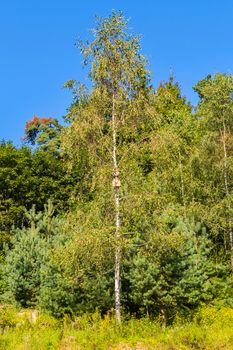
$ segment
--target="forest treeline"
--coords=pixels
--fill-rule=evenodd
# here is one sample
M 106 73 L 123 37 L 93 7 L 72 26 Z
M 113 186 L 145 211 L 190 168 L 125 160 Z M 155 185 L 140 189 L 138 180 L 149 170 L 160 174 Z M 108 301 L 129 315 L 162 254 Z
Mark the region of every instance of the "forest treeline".
M 179 85 L 172 76 L 157 87 L 152 87 L 146 59 L 141 53 L 139 37 L 131 35 L 127 28 L 127 22 L 121 13 L 113 13 L 109 18 L 98 19 L 91 43 L 85 44 L 80 41 L 77 45 L 83 55 L 85 65 L 89 68 L 91 89 L 74 80 L 67 81 L 64 86 L 71 91 L 73 98 L 62 125 L 54 118 L 33 117 L 26 125 L 23 146 L 15 147 L 11 142 L 3 141 L 0 145 L 0 197 L 1 273 L 0 286 L 2 303 L 14 303 L 22 307 L 39 308 L 56 316 L 71 313 L 93 312 L 97 309 L 103 314 L 114 308 L 118 311 L 116 319 L 120 320 L 120 311 L 138 316 L 162 317 L 168 323 L 178 314 L 187 315 L 203 304 L 233 306 L 232 278 L 233 258 L 233 229 L 232 225 L 233 203 L 233 75 L 218 73 L 203 78 L 194 88 L 199 97 L 198 105 L 194 108 L 181 93 Z

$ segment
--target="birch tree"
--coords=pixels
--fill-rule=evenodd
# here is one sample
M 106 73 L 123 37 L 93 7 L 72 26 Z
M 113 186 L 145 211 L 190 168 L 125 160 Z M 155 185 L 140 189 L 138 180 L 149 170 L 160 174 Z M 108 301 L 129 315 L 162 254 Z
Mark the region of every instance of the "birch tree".
M 195 86 L 195 91 L 197 91 L 201 100 L 198 107 L 198 116 L 203 122 L 203 128 L 206 133 L 206 126 L 208 131 L 206 136 L 212 143 L 212 153 L 211 162 L 215 161 L 215 168 L 214 175 L 218 174 L 222 177 L 219 182 L 219 193 L 223 192 L 223 196 L 217 199 L 222 202 L 223 209 L 226 219 L 228 235 L 228 245 L 230 247 L 231 265 L 233 269 L 233 241 L 232 212 L 232 164 L 233 166 L 231 152 L 232 154 L 233 134 L 233 101 L 232 97 L 233 91 L 233 78 L 231 75 L 219 74 L 215 74 L 212 78 L 211 74 L 201 81 Z
M 112 177 L 109 181 L 112 181 L 112 187 L 114 202 L 115 220 L 114 218 L 115 256 L 115 301 L 116 319 L 119 324 L 121 320 L 121 285 L 120 281 L 122 253 L 121 242 L 122 219 L 121 202 L 121 188 L 122 174 L 120 160 L 122 156 L 123 144 L 125 144 L 123 128 L 129 127 L 129 119 L 133 117 L 127 113 L 134 100 L 140 101 L 140 96 L 145 96 L 148 90 L 148 85 L 149 75 L 146 69 L 146 60 L 140 53 L 140 37 L 129 34 L 127 27 L 128 21 L 123 17 L 122 13 L 113 12 L 109 17 L 104 19 L 98 18 L 96 27 L 92 32 L 94 36 L 94 40 L 90 43 L 85 43 L 80 40 L 77 44 L 83 56 L 84 60 L 84 64 L 90 67 L 90 76 L 92 84 L 92 89 L 86 99 L 89 110 L 88 114 L 89 122 L 89 139 L 87 142 L 87 122 L 83 118 L 77 125 L 77 129 L 82 128 L 82 122 L 86 132 L 84 137 L 87 146 L 90 152 L 93 143 L 93 153 L 92 157 L 86 158 L 83 163 L 87 167 L 88 161 L 92 162 L 90 168 L 92 167 L 96 158 L 103 164 L 108 158 L 111 169 Z M 75 107 L 69 111 L 75 115 L 69 117 L 73 120 L 77 119 L 80 112 L 80 102 L 83 98 L 77 98 Z M 72 136 L 68 130 L 65 137 L 68 144 Z M 131 127 L 137 121 L 131 120 Z M 75 147 L 70 146 L 71 154 Z M 84 154 L 86 151 L 82 144 Z M 105 157 L 110 152 L 111 156 Z M 96 174 L 92 174 L 93 179 Z M 80 146 L 80 137 L 78 141 Z M 73 80 L 71 84 L 73 88 Z

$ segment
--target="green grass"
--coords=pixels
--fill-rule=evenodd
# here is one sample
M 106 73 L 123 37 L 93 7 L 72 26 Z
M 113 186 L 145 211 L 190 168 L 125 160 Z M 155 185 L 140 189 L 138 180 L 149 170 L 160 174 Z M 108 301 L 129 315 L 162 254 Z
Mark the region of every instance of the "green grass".
M 172 326 L 164 327 L 157 320 L 142 319 L 138 320 L 133 318 L 123 321 L 121 327 L 117 326 L 114 319 L 108 315 L 103 318 L 97 313 L 90 315 L 86 314 L 73 320 L 66 318 L 59 321 L 45 315 L 40 315 L 35 324 L 28 321 L 27 316 L 23 318 L 19 316 L 15 310 L 11 309 L 0 310 L 0 323 L 1 327 L 0 344 L 0 350 L 44 350 L 55 349 L 66 350 L 70 349 L 101 350 L 128 350 L 132 349 L 139 350 L 161 349 L 170 350 L 182 350 L 195 349 L 218 350 L 233 349 L 233 309 L 227 308 L 222 308 L 219 310 L 213 307 L 205 307 L 198 312 L 190 322 L 178 318 Z

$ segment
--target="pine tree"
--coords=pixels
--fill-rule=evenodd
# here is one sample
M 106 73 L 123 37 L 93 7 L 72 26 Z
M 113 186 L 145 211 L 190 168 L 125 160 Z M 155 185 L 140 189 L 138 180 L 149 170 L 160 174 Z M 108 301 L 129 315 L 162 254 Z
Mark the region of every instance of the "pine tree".
M 48 250 L 52 243 L 53 237 L 57 235 L 61 226 L 61 222 L 57 218 L 53 217 L 54 210 L 50 201 L 45 206 L 45 212 L 36 212 L 34 205 L 30 211 L 25 211 L 25 215 L 30 225 L 28 228 L 24 227 L 21 229 L 14 229 L 12 235 L 12 239 L 10 243 L 11 249 L 6 251 L 5 273 L 5 279 L 7 284 L 8 296 L 9 297 L 24 307 L 29 306 L 34 306 L 38 305 L 38 298 L 40 291 L 42 280 L 42 270 L 49 260 Z
M 225 287 L 221 284 L 221 279 L 227 277 L 227 269 L 220 263 L 215 263 L 211 258 L 211 250 L 212 246 L 205 229 L 201 224 L 186 219 L 167 217 L 167 227 L 166 232 L 157 232 L 147 243 L 142 245 L 142 240 L 137 242 L 134 249 L 125 262 L 125 270 L 123 284 L 123 296 L 126 305 L 129 310 L 139 315 L 160 316 L 162 321 L 166 323 L 171 321 L 177 313 L 189 313 L 205 302 L 212 302 L 222 294 L 224 294 Z M 229 289 L 228 294 L 224 296 L 226 300 L 233 300 Z M 228 281 L 225 280 L 225 286 L 230 285 Z M 168 229 L 173 221 L 173 228 Z

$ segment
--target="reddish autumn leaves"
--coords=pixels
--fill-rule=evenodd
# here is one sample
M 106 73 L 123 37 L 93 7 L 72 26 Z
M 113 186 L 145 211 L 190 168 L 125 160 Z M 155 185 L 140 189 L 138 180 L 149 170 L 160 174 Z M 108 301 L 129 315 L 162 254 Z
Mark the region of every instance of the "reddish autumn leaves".
M 27 141 L 27 140 L 30 141 L 29 138 L 30 131 L 34 130 L 41 126 L 42 125 L 51 125 L 54 123 L 55 119 L 50 117 L 46 118 L 41 118 L 35 115 L 34 115 L 32 119 L 27 122 L 26 121 L 25 130 L 25 134 L 22 138 L 22 140 Z

